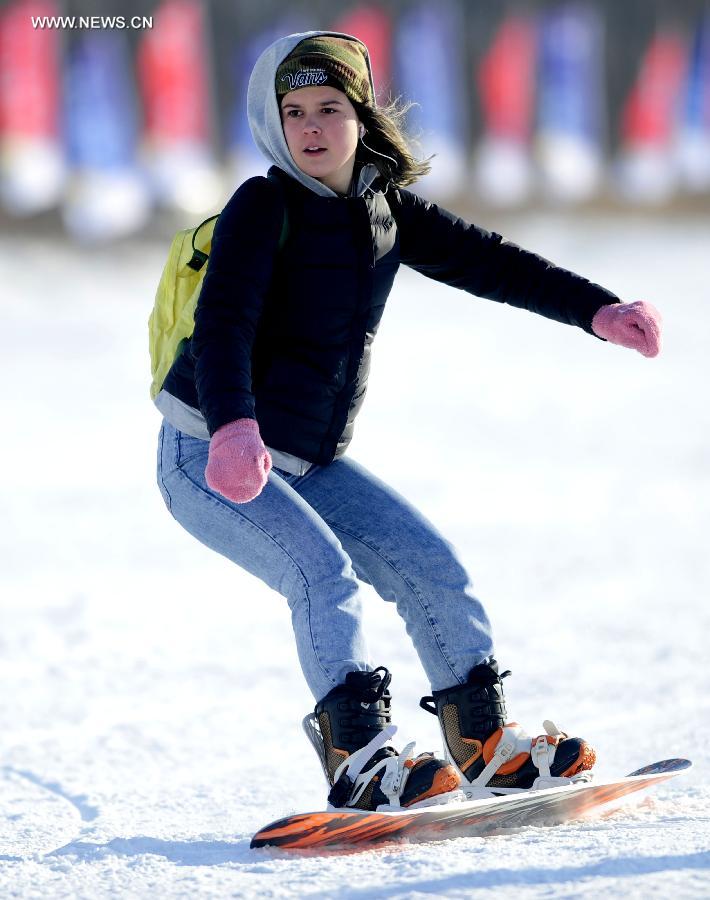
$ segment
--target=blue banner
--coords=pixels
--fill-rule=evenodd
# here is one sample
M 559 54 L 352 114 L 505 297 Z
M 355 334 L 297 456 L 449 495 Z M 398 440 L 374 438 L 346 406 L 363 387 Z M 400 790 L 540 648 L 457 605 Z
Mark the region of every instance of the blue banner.
M 117 31 L 96 31 L 80 37 L 69 47 L 66 71 L 65 119 L 68 156 L 72 166 L 99 169 L 124 169 L 135 166 L 137 138 L 137 119 L 134 87 L 131 76 L 131 65 L 125 38 Z

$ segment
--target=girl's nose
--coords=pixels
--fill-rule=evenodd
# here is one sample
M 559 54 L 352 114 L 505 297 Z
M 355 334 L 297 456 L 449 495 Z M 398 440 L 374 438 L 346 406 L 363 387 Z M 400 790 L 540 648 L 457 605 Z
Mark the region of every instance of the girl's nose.
M 305 118 L 303 127 L 305 133 L 311 133 L 320 132 L 320 127 L 317 122 L 315 118 Z

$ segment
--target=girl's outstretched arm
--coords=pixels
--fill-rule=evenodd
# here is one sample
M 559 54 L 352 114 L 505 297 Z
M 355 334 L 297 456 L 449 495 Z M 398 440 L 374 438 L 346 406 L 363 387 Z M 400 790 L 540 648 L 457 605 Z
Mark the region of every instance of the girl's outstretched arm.
M 601 307 L 620 304 L 619 298 L 608 290 L 575 273 L 555 265 L 547 259 L 503 239 L 501 235 L 487 231 L 466 221 L 404 189 L 400 189 L 387 195 L 398 226 L 401 262 L 427 276 L 478 296 L 528 310 L 559 322 L 577 326 L 594 335 L 592 320 Z

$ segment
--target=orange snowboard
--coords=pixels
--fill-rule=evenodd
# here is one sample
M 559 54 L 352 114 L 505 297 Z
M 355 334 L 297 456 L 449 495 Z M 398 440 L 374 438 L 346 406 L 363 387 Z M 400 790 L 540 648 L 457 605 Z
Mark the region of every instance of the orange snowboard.
M 601 806 L 670 778 L 689 768 L 692 762 L 684 759 L 669 759 L 640 769 L 617 781 L 601 784 L 583 783 L 471 801 L 392 812 L 370 812 L 356 811 L 316 812 L 293 815 L 274 822 L 255 834 L 251 843 L 252 848 L 270 846 L 291 849 L 370 847 L 392 841 L 430 841 L 462 836 L 485 836 L 510 828 L 518 828 L 530 825 L 555 825 L 582 817 Z

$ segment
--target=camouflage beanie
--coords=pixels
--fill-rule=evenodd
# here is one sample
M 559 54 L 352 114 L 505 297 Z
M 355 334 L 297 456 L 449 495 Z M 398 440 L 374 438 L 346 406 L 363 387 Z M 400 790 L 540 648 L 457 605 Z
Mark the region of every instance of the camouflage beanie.
M 330 85 L 343 91 L 350 100 L 362 104 L 372 104 L 373 100 L 371 88 L 366 48 L 358 41 L 330 36 L 316 36 L 302 40 L 277 68 L 275 88 L 278 99 L 290 91 L 309 86 Z

